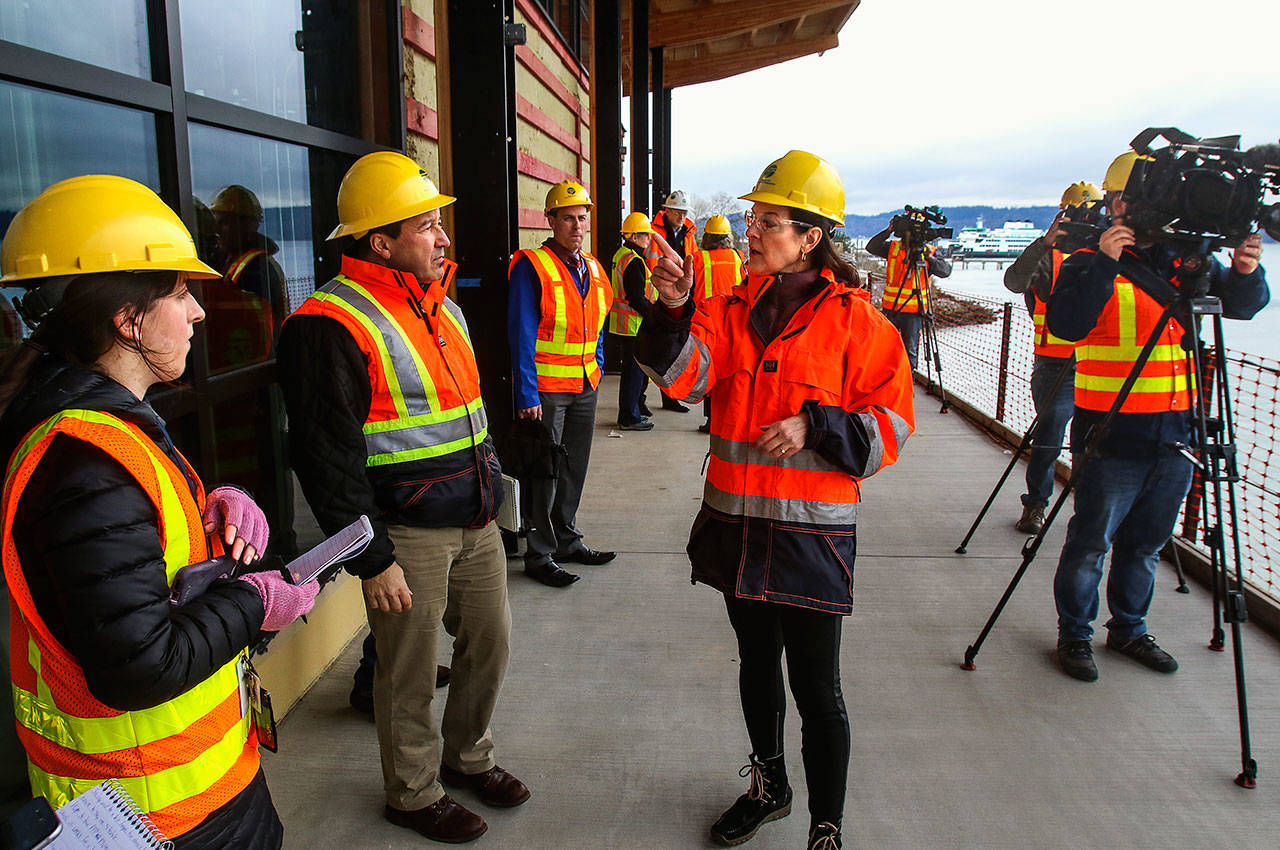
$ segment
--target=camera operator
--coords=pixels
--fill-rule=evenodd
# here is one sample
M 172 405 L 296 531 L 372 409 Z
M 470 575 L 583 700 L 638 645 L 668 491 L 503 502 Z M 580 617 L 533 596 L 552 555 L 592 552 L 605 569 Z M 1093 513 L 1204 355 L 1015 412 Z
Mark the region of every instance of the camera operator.
M 1098 612 L 1103 559 L 1115 543 L 1106 595 L 1109 611 L 1107 647 L 1159 672 L 1173 673 L 1179 665 L 1147 632 L 1145 618 L 1151 603 L 1159 551 L 1170 535 L 1192 479 L 1193 464 L 1182 452 L 1192 441 L 1192 380 L 1187 371 L 1182 325 L 1171 319 L 1095 452 L 1077 473 L 1074 507 L 1054 582 L 1059 631 L 1057 657 L 1065 674 L 1084 682 L 1099 676 L 1092 655 L 1092 623 Z M 1120 155 L 1108 169 L 1103 185 L 1112 225 L 1101 235 L 1098 249 L 1079 250 L 1064 261 L 1046 313 L 1050 332 L 1064 339 L 1078 341 L 1072 447 L 1083 447 L 1091 427 L 1103 420 L 1164 309 L 1144 288 L 1144 280 L 1173 281 L 1179 251 L 1166 241 L 1149 244 L 1124 223 L 1126 214 L 1134 209 L 1123 194 L 1138 154 L 1131 151 Z M 1269 292 L 1260 262 L 1260 237 L 1254 233 L 1234 251 L 1230 268 L 1210 260 L 1208 293 L 1220 298 L 1224 317 L 1248 320 L 1269 302 Z
M 889 227 L 872 237 L 865 246 L 868 252 L 887 261 L 886 282 L 881 305 L 883 313 L 897 329 L 903 341 L 912 370 L 916 370 L 922 317 L 929 309 L 933 277 L 946 278 L 952 273 L 950 263 L 934 255 L 934 248 L 927 244 L 914 244 L 913 230 L 906 220 L 907 216 L 899 214 L 892 219 Z M 913 267 L 910 261 L 914 252 L 919 264 Z M 898 237 L 890 240 L 891 235 Z
M 1063 233 L 1061 222 L 1070 207 L 1102 201 L 1101 192 L 1094 184 L 1082 181 L 1070 184 L 1060 199 L 1060 210 L 1045 235 L 1033 241 L 1006 270 L 1003 280 L 1006 289 L 1023 295 L 1034 325 L 1034 362 L 1030 389 L 1037 418 L 1026 471 L 1027 492 L 1021 497 L 1023 511 L 1014 528 L 1023 534 L 1037 534 L 1043 526 L 1046 507 L 1053 494 L 1054 468 L 1073 409 L 1074 343 L 1054 336 L 1046 328 L 1045 309 L 1065 256 L 1057 244 Z

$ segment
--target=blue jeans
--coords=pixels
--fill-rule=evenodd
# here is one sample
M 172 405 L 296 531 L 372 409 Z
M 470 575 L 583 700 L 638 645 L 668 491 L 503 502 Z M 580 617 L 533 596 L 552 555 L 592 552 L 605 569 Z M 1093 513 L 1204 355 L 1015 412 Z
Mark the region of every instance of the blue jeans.
M 1128 641 L 1146 634 L 1145 618 L 1151 602 L 1159 550 L 1170 536 L 1191 483 L 1193 467 L 1189 460 L 1172 449 L 1162 448 L 1153 453 L 1135 457 L 1098 453 L 1081 468 L 1074 492 L 1075 512 L 1069 523 L 1054 582 L 1054 592 L 1058 615 L 1059 643 L 1091 639 L 1099 605 L 1099 591 L 1104 557 L 1112 549 L 1112 560 L 1107 582 L 1107 602 L 1111 617 L 1106 626 L 1116 641 Z
M 619 335 L 621 367 L 619 387 L 619 403 L 618 424 L 623 425 L 636 424 L 643 418 L 640 407 L 640 401 L 646 391 L 649 379 L 641 369 L 634 356 L 635 337 Z
M 917 366 L 919 341 L 922 324 L 922 316 L 919 312 L 914 313 L 885 310 L 883 315 L 897 328 L 902 338 L 911 368 L 915 370 Z
M 1074 410 L 1074 358 L 1061 358 L 1036 356 L 1030 385 L 1033 402 L 1037 416 L 1037 423 L 1033 434 L 1026 473 L 1027 493 L 1021 497 L 1023 505 L 1045 507 L 1053 496 L 1054 466 L 1062 448 L 1065 432 Z M 1064 366 L 1067 371 L 1055 395 L 1050 395 Z

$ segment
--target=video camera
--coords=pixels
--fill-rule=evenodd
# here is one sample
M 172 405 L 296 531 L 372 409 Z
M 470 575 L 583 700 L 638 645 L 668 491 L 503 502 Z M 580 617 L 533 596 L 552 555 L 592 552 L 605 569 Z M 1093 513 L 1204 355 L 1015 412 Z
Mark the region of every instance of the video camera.
M 937 205 L 917 209 L 907 204 L 902 214 L 895 215 L 891 221 L 890 226 L 894 235 L 905 241 L 909 241 L 916 246 L 920 246 L 939 238 L 951 238 L 954 230 L 948 227 L 934 227 L 933 224 L 942 225 L 948 220 Z
M 1108 218 L 1105 207 L 1101 202 L 1095 201 L 1068 206 L 1064 211 L 1058 223 L 1061 233 L 1055 242 L 1053 247 L 1066 254 L 1087 248 L 1096 248 L 1101 234 L 1108 226 Z
M 1240 136 L 1198 139 L 1176 128 L 1149 128 L 1135 137 L 1130 146 L 1141 156 L 1135 163 L 1122 194 L 1127 204 L 1123 222 L 1134 230 L 1139 241 L 1173 241 L 1195 243 L 1206 253 L 1222 247 L 1236 247 L 1259 227 L 1276 239 L 1280 239 L 1280 203 L 1265 204 L 1266 197 L 1280 195 L 1280 144 L 1259 145 L 1242 152 L 1239 148 Z M 1169 144 L 1153 151 L 1150 143 L 1162 136 Z

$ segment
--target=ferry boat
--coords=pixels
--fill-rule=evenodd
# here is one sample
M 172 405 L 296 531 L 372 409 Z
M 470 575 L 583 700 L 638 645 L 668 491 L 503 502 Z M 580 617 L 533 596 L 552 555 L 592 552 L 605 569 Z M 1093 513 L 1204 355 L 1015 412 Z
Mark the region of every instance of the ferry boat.
M 980 218 L 976 225 L 963 228 L 951 244 L 950 256 L 965 259 L 992 259 L 1015 258 L 1033 241 L 1045 233 L 1028 220 L 1006 221 L 1001 228 L 986 229 Z

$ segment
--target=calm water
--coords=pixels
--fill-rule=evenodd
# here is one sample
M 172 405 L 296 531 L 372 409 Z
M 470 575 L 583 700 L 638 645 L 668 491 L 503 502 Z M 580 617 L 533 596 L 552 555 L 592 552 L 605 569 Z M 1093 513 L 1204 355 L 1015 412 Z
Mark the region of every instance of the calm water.
M 1273 301 L 1250 321 L 1224 320 L 1224 331 L 1227 347 L 1236 351 L 1280 359 L 1280 308 L 1276 303 L 1280 298 L 1273 290 Z M 989 261 L 985 269 L 972 265 L 967 269 L 956 268 L 948 279 L 937 281 L 944 289 L 977 295 L 1002 301 L 1013 300 L 1016 306 L 1021 305 L 1021 297 L 1005 289 L 1002 282 L 1004 272 Z

